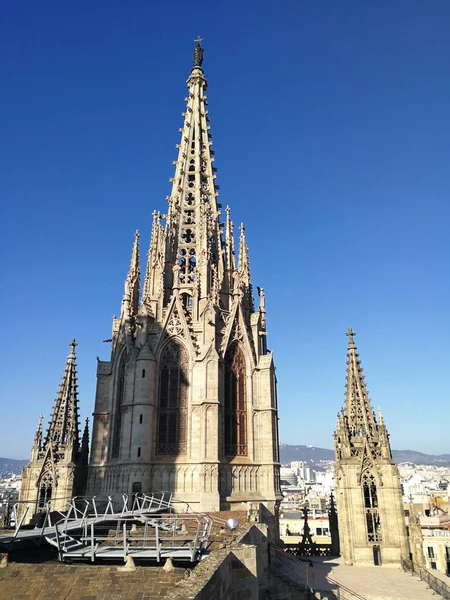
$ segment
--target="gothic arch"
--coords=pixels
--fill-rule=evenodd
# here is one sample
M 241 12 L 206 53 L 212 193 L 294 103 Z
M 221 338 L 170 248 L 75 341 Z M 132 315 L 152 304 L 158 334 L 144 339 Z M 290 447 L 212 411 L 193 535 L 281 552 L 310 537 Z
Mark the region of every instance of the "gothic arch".
M 52 501 L 53 488 L 55 487 L 55 483 L 53 475 L 50 470 L 46 470 L 39 479 L 38 486 L 37 512 L 45 511 L 46 503 Z
M 364 503 L 365 508 L 378 508 L 378 504 L 377 479 L 375 474 L 370 470 L 365 470 L 361 476 L 361 483 L 363 491 Z
M 247 456 L 248 452 L 247 395 L 247 373 L 245 356 L 239 344 L 234 342 L 228 348 L 225 354 L 224 365 L 224 432 L 225 456 Z
M 189 354 L 185 345 L 177 338 L 171 338 L 162 348 L 159 356 L 158 387 L 157 449 L 157 454 L 174 455 L 187 453 L 187 445 L 189 382 Z
M 378 542 L 382 541 L 380 516 L 379 511 L 379 503 L 377 485 L 377 478 L 375 474 L 372 470 L 366 469 L 361 475 L 361 484 L 363 499 L 363 505 L 365 514 L 367 534 L 367 542 Z

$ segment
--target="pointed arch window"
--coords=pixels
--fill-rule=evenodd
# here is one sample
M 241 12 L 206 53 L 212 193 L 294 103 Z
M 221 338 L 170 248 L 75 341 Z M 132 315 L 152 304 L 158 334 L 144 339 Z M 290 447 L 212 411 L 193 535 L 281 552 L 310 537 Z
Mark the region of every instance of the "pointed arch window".
M 189 362 L 187 349 L 173 339 L 164 349 L 160 359 L 159 382 L 158 423 L 157 438 L 157 454 L 187 454 L 187 420 L 189 373 Z
M 118 458 L 120 454 L 120 448 L 123 406 L 125 397 L 125 353 L 122 354 L 118 370 L 116 393 L 116 412 L 114 422 L 112 448 L 112 452 L 111 454 L 112 458 Z
M 243 354 L 238 344 L 233 344 L 227 351 L 225 356 L 224 417 L 224 428 L 225 454 L 228 456 L 246 456 L 248 452 L 247 441 L 247 413 L 246 390 L 246 366 Z
M 367 538 L 368 542 L 378 542 L 382 541 L 380 517 L 378 507 L 378 498 L 376 482 L 373 472 L 365 471 L 362 476 L 362 487 L 365 513 L 367 533 Z
M 37 512 L 41 512 L 45 511 L 46 507 L 46 503 L 51 501 L 52 497 L 53 483 L 53 478 L 50 472 L 46 472 L 42 477 L 39 483 L 39 488 L 38 501 Z

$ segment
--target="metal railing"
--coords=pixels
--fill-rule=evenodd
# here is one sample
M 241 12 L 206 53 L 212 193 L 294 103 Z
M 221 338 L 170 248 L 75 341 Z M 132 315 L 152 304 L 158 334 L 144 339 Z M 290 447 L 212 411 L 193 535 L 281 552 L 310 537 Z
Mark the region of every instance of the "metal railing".
M 446 600 L 450 600 L 450 587 L 443 581 L 436 577 L 425 568 L 420 566 L 408 559 L 401 558 L 401 565 L 404 571 L 410 572 L 412 574 L 418 576 L 421 580 L 425 581 L 430 588 Z
M 6 536 L 10 549 L 18 539 L 26 539 L 37 545 L 41 545 L 44 540 L 56 547 L 60 561 L 71 555 L 95 560 L 96 556 L 111 554 L 111 546 L 117 550 L 123 547 L 123 556 L 146 551 L 149 555 L 156 552 L 156 560 L 160 561 L 162 552 L 175 548 L 183 555 L 189 554 L 191 561 L 197 560 L 207 547 L 214 524 L 224 527 L 228 523 L 224 519 L 204 513 L 195 513 L 187 502 L 173 500 L 172 492 L 160 492 L 151 494 L 138 493 L 130 497 L 126 495 L 108 495 L 80 496 L 67 499 L 58 498 L 56 505 L 49 501 L 42 512 L 42 518 L 34 528 L 23 525 L 30 509 L 34 510 L 36 505 L 27 501 L 19 502 L 12 507 L 16 525 L 13 532 Z M 105 535 L 105 524 L 114 522 L 115 535 Z M 131 531 L 132 523 L 144 526 L 140 537 L 136 537 L 136 529 Z M 180 528 L 184 521 L 184 532 L 180 535 Z M 160 513 L 168 513 L 162 518 Z
M 270 562 L 271 566 L 282 575 L 303 589 L 307 591 L 312 598 L 318 598 L 325 600 L 365 600 L 365 598 L 356 593 L 352 590 L 332 579 L 326 577 L 326 583 L 333 589 L 322 589 L 321 582 L 317 580 L 313 567 L 303 560 L 285 552 L 273 544 L 269 542 Z
M 209 538 L 211 522 L 204 523 L 202 518 L 194 515 L 185 515 L 181 516 L 167 516 L 159 518 L 140 517 L 141 530 L 133 529 L 136 520 L 132 518 L 118 518 L 115 535 L 105 535 L 101 528 L 103 523 L 98 521 L 84 524 L 83 531 L 79 539 L 84 548 L 82 554 L 82 558 L 89 558 L 93 563 L 97 557 L 108 558 L 108 553 L 113 552 L 117 557 L 117 550 L 121 550 L 120 555 L 124 558 L 128 555 L 139 555 L 143 558 L 153 558 L 160 563 L 163 552 L 169 553 L 182 550 L 191 563 L 198 559 Z M 66 557 L 75 558 L 79 552 L 76 548 L 74 552 L 68 552 Z M 190 526 L 190 532 L 182 533 L 181 528 L 182 524 Z
M 65 498 L 58 498 L 59 504 L 64 504 L 63 508 L 56 508 L 52 501 L 45 503 L 44 517 L 39 527 L 41 533 L 34 536 L 29 536 L 30 528 L 27 529 L 29 540 L 41 544 L 45 531 L 58 525 L 60 533 L 75 527 L 82 528 L 87 521 L 115 519 L 119 516 L 136 516 L 151 512 L 166 510 L 170 512 L 172 508 L 172 492 L 161 492 L 156 494 L 136 494 L 131 501 L 127 494 L 119 495 L 109 495 L 81 496 L 69 498 L 64 502 Z M 12 512 L 15 524 L 14 532 L 8 536 L 10 549 L 25 529 L 24 522 L 30 510 L 30 506 L 35 510 L 35 504 L 26 500 L 15 503 Z

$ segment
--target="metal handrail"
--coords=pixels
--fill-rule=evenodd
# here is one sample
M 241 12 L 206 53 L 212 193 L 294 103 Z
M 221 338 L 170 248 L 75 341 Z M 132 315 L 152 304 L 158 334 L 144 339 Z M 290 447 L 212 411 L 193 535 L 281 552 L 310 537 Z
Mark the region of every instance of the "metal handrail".
M 177 547 L 177 533 L 176 524 L 181 520 L 194 520 L 196 524 L 195 533 L 191 532 L 190 540 L 182 539 L 182 545 L 187 544 L 186 548 L 189 548 L 190 560 L 194 561 L 198 557 L 198 553 L 201 552 L 204 539 L 201 534 L 202 528 L 202 521 L 196 514 L 182 517 L 175 516 L 155 518 L 141 517 L 144 521 L 144 536 L 140 538 L 130 537 L 127 525 L 128 517 L 118 517 L 116 533 L 115 537 L 105 536 L 99 536 L 95 534 L 95 526 L 103 521 L 90 522 L 90 536 L 86 530 L 80 539 L 90 550 L 91 561 L 95 560 L 97 549 L 113 542 L 115 546 L 122 545 L 124 557 L 134 550 L 130 545 L 130 540 L 142 542 L 142 548 L 151 547 L 155 549 L 157 563 L 161 561 L 162 550 L 169 550 Z M 167 524 L 167 520 L 171 520 L 172 524 Z
M 68 509 L 56 508 L 53 501 L 46 502 L 43 522 L 36 534 L 36 543 L 40 544 L 45 539 L 56 546 L 60 560 L 64 560 L 65 555 L 70 556 L 70 550 L 74 548 L 72 540 L 84 545 L 88 553 L 84 555 L 94 561 L 99 548 L 104 545 L 103 538 L 96 535 L 96 528 L 108 521 L 117 521 L 116 537 L 108 538 L 115 546 L 123 544 L 125 554 L 133 551 L 129 528 L 126 521 L 130 520 L 141 521 L 145 528 L 144 539 L 140 540 L 144 545 L 156 549 L 157 561 L 161 561 L 161 553 L 171 548 L 183 547 L 190 555 L 192 561 L 196 560 L 205 548 L 215 523 L 226 524 L 224 519 L 204 513 L 195 513 L 187 502 L 174 501 L 172 492 L 159 492 L 150 494 L 138 493 L 130 497 L 126 494 L 74 496 L 65 505 Z M 31 506 L 28 502 L 16 503 L 13 510 L 16 517 L 16 525 L 15 540 Z M 195 520 L 196 524 L 184 538 L 177 538 L 178 525 L 183 519 Z M 157 519 L 149 517 L 163 511 L 176 514 Z M 17 518 L 21 504 L 25 505 L 20 521 Z M 178 511 L 184 508 L 186 512 L 183 517 Z
M 408 571 L 412 574 L 417 575 L 421 580 L 425 581 L 432 590 L 447 600 L 450 600 L 450 587 L 443 581 L 436 577 L 425 568 L 424 568 L 410 560 L 401 557 L 401 565 L 404 571 Z

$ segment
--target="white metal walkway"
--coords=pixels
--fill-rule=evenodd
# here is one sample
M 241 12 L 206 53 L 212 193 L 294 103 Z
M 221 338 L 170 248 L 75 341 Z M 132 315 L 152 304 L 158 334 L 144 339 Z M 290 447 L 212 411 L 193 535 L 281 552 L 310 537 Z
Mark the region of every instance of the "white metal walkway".
M 130 555 L 134 558 L 160 561 L 166 557 L 193 562 L 199 559 L 208 542 L 215 519 L 208 515 L 192 513 L 186 503 L 183 507 L 186 514 L 172 514 L 161 517 L 161 512 L 168 513 L 173 511 L 172 495 L 162 492 L 158 494 L 137 494 L 132 501 L 126 494 L 119 497 L 111 496 L 77 497 L 68 502 L 68 510 L 63 512 L 56 510 L 49 502 L 46 506 L 45 516 L 41 527 L 33 529 L 22 528 L 28 507 L 20 514 L 20 504 L 14 505 L 14 520 L 17 524 L 14 531 L 0 535 L 0 547 L 11 549 L 20 542 L 29 541 L 39 546 L 45 541 L 58 549 L 59 560 L 116 560 Z M 111 529 L 116 529 L 115 533 L 111 534 Z

